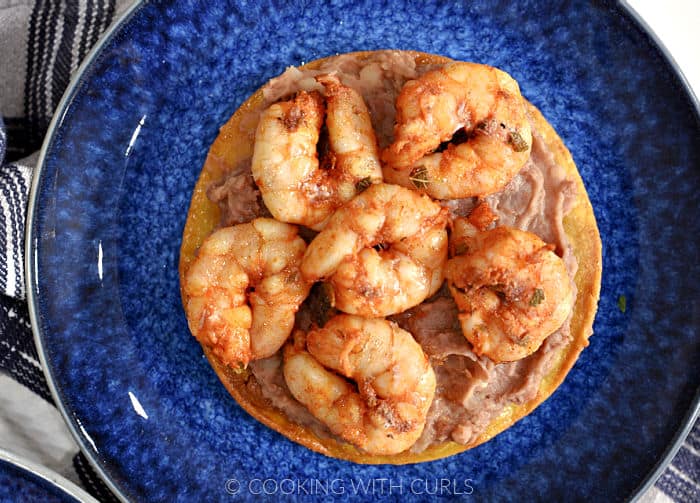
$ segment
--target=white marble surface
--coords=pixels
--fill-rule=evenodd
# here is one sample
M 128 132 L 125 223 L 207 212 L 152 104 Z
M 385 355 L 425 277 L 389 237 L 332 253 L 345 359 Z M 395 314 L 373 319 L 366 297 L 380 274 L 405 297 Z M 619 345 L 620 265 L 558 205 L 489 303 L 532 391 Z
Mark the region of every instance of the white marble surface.
M 72 457 L 78 449 L 57 410 L 6 376 L 0 374 L 0 446 L 45 466 L 74 481 L 79 482 L 71 464 Z M 680 66 L 685 76 L 695 91 L 696 96 L 700 96 L 700 1 L 696 0 L 628 0 L 628 4 L 640 13 Z M 653 487 L 640 500 L 644 503 L 667 503 L 671 500 Z

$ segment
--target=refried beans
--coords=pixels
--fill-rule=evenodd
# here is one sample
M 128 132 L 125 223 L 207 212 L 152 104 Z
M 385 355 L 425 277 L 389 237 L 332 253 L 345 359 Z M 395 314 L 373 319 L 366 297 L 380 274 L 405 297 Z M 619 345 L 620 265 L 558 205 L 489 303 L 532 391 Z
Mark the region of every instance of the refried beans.
M 390 318 L 414 336 L 429 357 L 437 378 L 436 392 L 422 436 L 410 450 L 420 452 L 432 444 L 450 440 L 467 445 L 472 444 L 508 403 L 522 404 L 534 398 L 544 377 L 552 366 L 557 351 L 571 340 L 569 320 L 546 340 L 534 354 L 515 362 L 495 364 L 485 356 L 476 356 L 460 330 L 456 306 L 445 286 L 438 293 L 421 304 Z M 531 120 L 533 131 L 533 142 L 530 160 L 501 192 L 483 198 L 498 218 L 498 225 L 505 225 L 532 232 L 556 247 L 556 251 L 564 260 L 573 288 L 577 262 L 563 228 L 563 218 L 570 210 L 576 198 L 576 185 L 567 176 L 563 167 L 557 165 Z M 301 70 L 292 66 L 268 83 L 263 90 L 264 101 L 263 108 L 300 90 L 323 92 L 323 87 L 314 80 L 315 75 L 335 72 L 343 83 L 357 90 L 367 103 L 380 148 L 391 143 L 395 113 L 395 100 L 404 83 L 437 67 L 433 65 L 417 66 L 412 55 L 398 51 L 378 51 L 363 59 L 352 55 L 341 55 L 327 60 L 316 70 Z M 269 215 L 253 182 L 249 162 L 244 162 L 223 179 L 213 184 L 207 191 L 208 197 L 221 208 L 221 226 L 251 221 L 255 217 Z M 249 367 L 261 394 L 293 421 L 311 428 L 318 436 L 332 436 L 329 430 L 294 399 L 286 386 L 282 372 L 281 351 L 269 358 L 252 362 Z M 323 324 L 329 308 L 322 289 L 317 285 L 297 315 L 296 327 L 306 330 L 313 324 Z M 466 216 L 475 207 L 476 198 L 442 201 L 454 215 Z M 311 231 L 301 233 L 309 241 L 315 234 Z M 255 123 L 256 117 L 242 123 Z

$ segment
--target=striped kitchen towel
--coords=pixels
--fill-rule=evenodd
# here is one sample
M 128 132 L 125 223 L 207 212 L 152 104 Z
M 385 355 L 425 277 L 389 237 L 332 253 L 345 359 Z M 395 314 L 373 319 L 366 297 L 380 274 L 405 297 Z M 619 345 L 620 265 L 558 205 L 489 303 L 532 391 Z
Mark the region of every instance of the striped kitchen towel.
M 4 164 L 0 173 L 0 255 L 0 292 L 6 295 L 24 300 L 25 295 L 24 274 L 23 275 L 25 213 L 32 172 L 32 167 L 36 162 L 37 155 L 35 154 L 22 161 Z
M 0 175 L 0 255 L 0 292 L 13 297 L 24 298 L 23 255 L 24 221 L 28 190 L 30 185 L 31 168 L 26 165 L 13 163 L 8 163 L 1 168 Z M 0 116 L 0 162 L 4 157 L 7 146 L 7 135 L 2 116 Z
M 53 113 L 72 75 L 100 35 L 128 4 L 129 0 L 0 0 L 0 341 L 0 368 L 47 400 L 52 401 L 35 349 L 26 307 L 23 268 L 25 215 L 32 171 L 37 155 Z M 700 501 L 700 428 L 696 425 L 673 462 L 658 481 L 656 487 L 643 496 L 643 501 Z M 101 501 L 112 501 L 113 497 L 81 456 L 75 456 L 74 465 L 85 487 Z

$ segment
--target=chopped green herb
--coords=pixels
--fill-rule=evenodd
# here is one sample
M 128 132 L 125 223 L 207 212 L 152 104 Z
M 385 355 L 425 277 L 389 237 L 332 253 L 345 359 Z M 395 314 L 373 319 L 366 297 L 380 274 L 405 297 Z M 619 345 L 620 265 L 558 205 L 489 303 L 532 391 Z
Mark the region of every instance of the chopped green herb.
M 428 169 L 424 166 L 418 166 L 411 171 L 409 178 L 416 188 L 423 189 L 427 187 L 429 182 Z
M 365 177 L 356 183 L 355 187 L 358 193 L 360 193 L 367 189 L 372 183 L 371 177 Z
M 543 289 L 537 288 L 534 292 L 529 302 L 530 306 L 537 306 L 543 301 L 545 297 Z
M 618 298 L 618 302 L 617 302 L 619 310 L 623 313 L 627 312 L 626 311 L 627 303 L 626 296 L 621 294 Z
M 517 130 L 513 130 L 509 132 L 509 136 L 508 141 L 512 146 L 515 152 L 523 152 L 528 150 L 529 146 Z

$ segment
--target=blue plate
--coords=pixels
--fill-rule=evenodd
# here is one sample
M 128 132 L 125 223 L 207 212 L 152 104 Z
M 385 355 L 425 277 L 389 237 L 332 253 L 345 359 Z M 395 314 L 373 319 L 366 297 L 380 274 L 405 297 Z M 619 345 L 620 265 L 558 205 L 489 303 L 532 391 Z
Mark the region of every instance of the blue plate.
M 52 471 L 7 451 L 0 449 L 0 502 L 11 502 L 16 501 L 54 503 L 97 503 L 97 501 L 84 491 L 68 480 Z
M 633 496 L 652 479 L 697 410 L 700 373 L 700 282 L 698 277 L 700 165 L 700 128 L 697 107 L 680 76 L 642 26 L 624 8 L 599 1 L 553 5 L 537 1 L 421 2 L 349 2 L 145 2 L 134 7 L 89 60 L 59 107 L 33 187 L 28 242 L 29 298 L 38 345 L 58 403 L 84 451 L 121 497 L 136 500 L 229 500 L 232 493 L 248 498 L 260 493 L 288 498 L 339 495 L 358 501 L 370 495 L 390 497 L 472 496 L 482 500 L 612 500 Z M 573 153 L 596 211 L 604 247 L 602 296 L 591 342 L 561 388 L 535 412 L 485 445 L 449 459 L 409 466 L 360 466 L 318 455 L 264 427 L 241 410 L 219 382 L 187 328 L 180 302 L 177 270 L 179 246 L 192 189 L 217 130 L 250 93 L 287 66 L 336 53 L 383 48 L 413 49 L 499 66 L 519 80 L 523 92 L 548 118 Z

